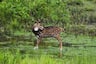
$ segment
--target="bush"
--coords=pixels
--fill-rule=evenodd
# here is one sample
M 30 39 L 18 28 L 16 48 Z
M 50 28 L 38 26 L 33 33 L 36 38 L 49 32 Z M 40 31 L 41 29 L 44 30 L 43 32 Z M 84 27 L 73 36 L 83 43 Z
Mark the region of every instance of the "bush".
M 68 16 L 69 14 L 66 8 L 66 3 L 62 1 L 54 0 L 47 0 L 49 1 L 45 0 L 37 0 L 39 1 L 33 0 L 27 0 L 29 1 L 25 0 L 14 0 L 16 1 L 12 0 L 3 0 L 0 5 L 0 13 L 1 11 L 0 16 L 0 23 L 3 28 L 4 26 L 4 30 L 10 32 L 12 32 L 16 30 L 27 29 L 28 27 L 28 30 L 31 24 L 32 26 L 33 22 L 34 21 L 38 19 L 38 18 L 45 22 L 46 23 L 45 21 L 47 21 L 47 23 L 51 23 L 53 20 L 53 23 L 61 22 L 66 23 L 70 22 L 69 21 L 69 16 Z

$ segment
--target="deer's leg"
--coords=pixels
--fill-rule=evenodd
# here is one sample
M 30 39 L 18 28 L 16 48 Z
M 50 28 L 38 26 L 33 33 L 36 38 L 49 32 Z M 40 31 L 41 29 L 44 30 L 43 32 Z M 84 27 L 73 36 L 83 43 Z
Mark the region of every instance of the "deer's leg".
M 58 40 L 60 48 L 60 52 L 62 52 L 62 41 L 60 37 L 60 35 L 56 35 L 55 38 Z
M 62 42 L 60 36 L 61 35 L 56 35 L 55 39 L 56 38 L 58 40 L 60 48 L 60 52 L 59 56 L 62 57 Z
M 35 46 L 34 49 L 38 49 L 38 46 L 41 40 L 41 38 L 37 38 L 37 41 Z

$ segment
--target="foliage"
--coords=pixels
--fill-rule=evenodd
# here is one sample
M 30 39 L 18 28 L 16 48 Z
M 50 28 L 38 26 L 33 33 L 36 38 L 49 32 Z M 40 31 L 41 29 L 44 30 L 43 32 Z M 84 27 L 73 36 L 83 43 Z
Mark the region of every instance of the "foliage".
M 56 22 L 55 21 L 57 22 L 58 21 L 64 21 L 66 24 L 68 20 L 68 13 L 66 7 L 66 3 L 65 3 L 61 1 L 55 0 L 51 0 L 53 1 L 49 0 L 48 1 L 46 0 L 37 0 L 39 1 L 33 0 L 14 0 L 16 1 L 12 0 L 3 0 L 0 5 L 0 13 L 1 11 L 0 16 L 0 23 L 2 28 L 3 26 L 4 30 L 6 30 L 10 31 L 22 29 L 23 28 L 30 27 L 30 24 L 32 24 L 34 20 L 41 19 L 43 20 L 46 19 L 50 22 L 52 21 Z
M 39 1 L 35 0 L 14 0 L 16 1 L 12 0 L 4 0 L 0 1 L 0 34 L 5 34 L 9 35 L 18 30 L 21 31 L 30 31 L 30 29 L 32 25 L 37 19 L 41 19 L 42 22 L 46 25 L 55 25 L 65 27 L 69 26 L 71 24 L 91 24 L 96 23 L 96 6 L 95 8 L 96 4 L 96 1 L 94 0 L 69 0 L 71 1 L 67 0 L 37 0 Z
M 93 1 L 91 0 L 70 0 L 72 1 L 67 1 L 69 12 L 70 10 L 70 13 L 71 17 L 70 15 L 71 19 L 70 17 L 72 23 L 77 24 L 82 24 L 80 23 L 85 24 L 89 24 L 96 23 L 95 21 L 96 19 L 96 13 L 95 15 L 96 11 L 96 7 L 95 9 L 96 4 L 95 4 L 94 0 Z
M 83 35 L 96 36 L 96 26 L 92 25 L 86 25 L 80 24 L 78 25 L 74 24 L 69 26 L 68 25 L 65 29 L 67 30 L 65 32 L 69 34 L 72 33 L 70 34 L 78 35 L 82 34 Z
M 91 56 L 78 56 L 68 57 L 60 58 L 58 57 L 57 59 L 54 57 L 47 55 L 35 56 L 31 56 L 28 54 L 23 55 L 18 51 L 16 51 L 16 54 L 14 54 L 11 52 L 7 50 L 6 53 L 4 51 L 0 51 L 0 63 L 3 64 L 95 64 L 96 60 L 95 62 L 96 58 L 95 56 L 89 57 Z
M 15 35 L 18 36 L 22 35 L 21 37 L 17 37 L 10 39 L 12 40 L 8 39 L 8 41 L 6 41 L 0 42 L 0 63 L 3 64 L 39 64 L 37 63 L 42 64 L 69 64 L 67 63 L 72 64 L 94 64 L 96 63 L 95 59 L 96 61 L 96 50 L 95 52 L 96 48 L 95 49 L 96 45 L 96 37 L 92 37 L 83 35 L 79 35 L 75 36 L 75 35 L 66 34 L 62 33 L 61 35 L 63 43 L 63 55 L 60 59 L 60 57 L 58 57 L 59 53 L 59 49 L 58 42 L 56 39 L 50 38 L 46 39 L 46 37 L 41 43 L 38 50 L 34 50 L 33 42 L 35 39 L 35 37 L 34 37 L 30 39 L 28 38 L 30 38 L 30 34 L 28 32 L 26 33 L 16 32 Z M 30 41 L 31 40 L 33 41 Z

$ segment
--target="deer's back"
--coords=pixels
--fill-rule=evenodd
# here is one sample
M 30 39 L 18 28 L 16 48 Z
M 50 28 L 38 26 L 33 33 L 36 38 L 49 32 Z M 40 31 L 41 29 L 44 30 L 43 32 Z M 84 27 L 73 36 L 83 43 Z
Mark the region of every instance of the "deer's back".
M 43 33 L 44 31 L 45 34 L 49 33 L 47 34 L 53 34 L 51 33 L 56 34 L 62 32 L 62 29 L 60 27 L 52 26 L 47 26 L 49 27 L 44 27 Z
M 62 32 L 62 28 L 54 26 L 47 26 L 49 27 L 44 27 L 44 28 L 41 32 L 39 36 L 44 37 L 54 37 L 56 35 L 61 33 Z

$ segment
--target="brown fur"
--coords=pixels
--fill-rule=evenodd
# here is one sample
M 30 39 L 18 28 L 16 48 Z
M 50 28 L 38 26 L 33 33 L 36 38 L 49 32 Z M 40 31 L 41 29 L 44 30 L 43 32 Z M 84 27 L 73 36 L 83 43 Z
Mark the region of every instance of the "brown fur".
M 40 32 L 39 37 L 56 37 L 56 35 L 59 35 L 62 31 L 63 30 L 59 27 L 53 26 L 47 26 L 49 27 L 44 27 L 44 29 Z
M 38 48 L 38 45 L 40 42 L 42 38 L 49 37 L 53 37 L 57 39 L 60 44 L 60 51 L 62 51 L 62 41 L 60 35 L 61 32 L 64 31 L 63 28 L 55 26 L 53 26 L 43 27 L 40 22 L 36 22 L 33 26 L 32 29 L 33 33 L 37 36 L 37 41 L 36 45 Z M 38 27 L 38 31 L 34 31 L 35 26 L 36 27 Z

